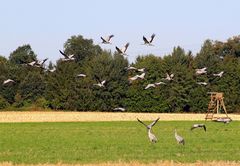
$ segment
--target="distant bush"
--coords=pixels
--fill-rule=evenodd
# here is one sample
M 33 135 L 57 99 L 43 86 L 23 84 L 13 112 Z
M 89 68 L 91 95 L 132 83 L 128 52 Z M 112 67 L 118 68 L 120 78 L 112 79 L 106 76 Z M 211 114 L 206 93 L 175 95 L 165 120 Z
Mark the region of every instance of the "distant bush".
M 13 103 L 13 107 L 19 108 L 24 106 L 24 102 L 20 94 L 18 93 L 17 93 L 14 98 L 15 102 Z M 25 102 L 26 102 L 26 101 L 25 100 Z
M 35 102 L 35 106 L 41 108 L 47 109 L 49 106 L 49 102 L 43 97 L 38 98 Z
M 1 95 L 0 98 L 0 109 L 3 109 L 8 107 L 9 105 L 9 104 L 6 99 L 4 99 Z

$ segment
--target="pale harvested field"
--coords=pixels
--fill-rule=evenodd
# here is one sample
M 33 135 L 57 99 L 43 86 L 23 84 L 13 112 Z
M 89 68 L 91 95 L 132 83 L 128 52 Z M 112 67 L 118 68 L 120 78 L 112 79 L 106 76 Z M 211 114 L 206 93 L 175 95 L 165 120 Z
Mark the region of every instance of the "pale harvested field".
M 165 162 L 161 162 L 149 164 L 137 163 L 138 162 L 124 163 L 115 163 L 97 164 L 91 164 L 83 165 L 75 164 L 77 165 L 65 164 L 47 164 L 29 165 L 25 165 L 21 164 L 17 165 L 9 163 L 4 163 L 0 164 L 0 166 L 239 166 L 240 164 L 239 162 L 225 162 L 227 161 L 211 162 L 205 163 L 198 161 L 200 162 L 192 163 L 179 163 L 167 161 Z
M 94 121 L 132 121 L 137 119 L 135 118 L 138 118 L 144 120 L 152 120 L 157 118 L 155 117 L 160 117 L 160 119 L 164 121 L 179 120 L 204 120 L 205 116 L 205 114 L 179 114 L 157 113 L 124 113 L 102 112 L 0 112 L 0 123 L 5 122 L 73 122 Z M 228 115 L 234 120 L 240 120 L 240 115 L 232 114 Z

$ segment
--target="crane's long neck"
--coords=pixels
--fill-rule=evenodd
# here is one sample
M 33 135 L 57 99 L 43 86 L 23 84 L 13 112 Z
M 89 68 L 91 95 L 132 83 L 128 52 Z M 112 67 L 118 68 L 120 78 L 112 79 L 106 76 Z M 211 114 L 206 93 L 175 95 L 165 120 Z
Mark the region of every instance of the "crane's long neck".
M 152 128 L 147 128 L 148 132 L 148 134 L 152 134 L 151 129 Z

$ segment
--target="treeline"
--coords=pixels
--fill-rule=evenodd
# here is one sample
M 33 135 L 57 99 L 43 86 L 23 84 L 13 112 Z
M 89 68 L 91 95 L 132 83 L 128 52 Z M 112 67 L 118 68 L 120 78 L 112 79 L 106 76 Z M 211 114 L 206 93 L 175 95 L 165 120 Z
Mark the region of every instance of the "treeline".
M 104 50 L 98 45 L 94 45 L 92 39 L 85 39 L 80 35 L 78 36 L 73 36 L 64 43 L 64 51 L 66 55 L 74 54 L 75 60 L 69 61 L 64 61 L 60 59 L 54 64 L 50 62 L 44 69 L 40 67 L 34 67 L 26 64 L 38 59 L 36 55 L 29 44 L 21 46 L 11 53 L 8 59 L 0 55 L 0 109 L 29 107 L 33 106 L 45 109 L 83 111 L 112 111 L 114 107 L 125 107 L 127 112 L 206 112 L 209 100 L 209 96 L 206 92 L 223 92 L 225 102 L 228 112 L 240 112 L 240 35 L 229 39 L 225 42 L 206 40 L 203 44 L 200 52 L 194 55 L 190 52 L 185 52 L 183 48 L 179 47 L 174 47 L 172 53 L 163 57 L 152 55 L 139 56 L 133 64 L 129 64 L 128 60 L 121 55 Z M 127 70 L 127 66 L 133 66 L 137 68 L 145 68 L 146 75 L 144 79 L 139 79 L 130 83 L 128 78 L 142 73 L 134 70 Z M 154 88 L 144 89 L 148 84 L 155 83 L 160 81 L 165 83 Z M 92 84 L 98 83 L 96 77 L 106 81 L 105 87 L 99 87 Z M 207 67 L 207 74 L 196 75 L 196 69 Z M 166 73 L 174 74 L 173 80 L 164 80 Z M 7 84 L 2 83 L 9 78 L 15 81 Z M 212 75 L 221 72 L 224 71 L 222 77 Z M 86 77 L 76 77 L 81 73 L 86 74 Z M 206 85 L 198 85 L 199 81 L 207 83 Z

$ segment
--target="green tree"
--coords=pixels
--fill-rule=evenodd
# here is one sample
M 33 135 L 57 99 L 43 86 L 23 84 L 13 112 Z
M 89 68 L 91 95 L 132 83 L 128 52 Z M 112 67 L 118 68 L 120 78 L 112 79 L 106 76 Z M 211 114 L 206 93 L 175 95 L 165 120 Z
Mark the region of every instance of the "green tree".
M 77 62 L 82 63 L 82 61 L 86 59 L 90 59 L 94 56 L 100 55 L 102 51 L 102 50 L 98 45 L 94 45 L 93 42 L 93 40 L 89 39 L 84 39 L 83 36 L 79 35 L 77 36 L 73 36 L 65 42 L 64 47 L 64 52 L 69 55 L 72 54 L 76 55 L 74 56 Z
M 73 88 L 75 83 L 76 77 L 78 71 L 80 66 L 76 63 L 72 61 L 70 62 L 63 62 L 59 61 L 56 66 L 56 71 L 54 72 L 48 72 L 46 75 L 46 79 L 47 81 L 45 97 L 50 103 L 50 107 L 54 109 L 68 109 L 72 110 L 76 109 L 76 105 L 73 103 L 69 104 L 74 100 L 71 98 L 75 98 L 75 94 L 76 92 L 74 88 Z
M 30 74 L 29 72 L 23 80 L 22 79 L 19 85 L 19 89 L 18 91 L 24 101 L 25 100 L 32 102 L 36 101 L 36 99 L 37 99 L 44 95 L 46 87 L 45 79 L 43 74 L 40 74 L 40 72 L 31 72 Z
M 28 44 L 26 45 L 20 46 L 14 51 L 10 54 L 9 59 L 11 63 L 16 64 L 21 64 L 30 62 L 34 60 L 36 60 L 36 55 L 33 51 L 30 45 Z
M 123 56 L 101 49 L 98 45 L 94 45 L 92 39 L 85 39 L 81 35 L 77 36 L 73 36 L 66 41 L 64 45 L 64 52 L 67 54 L 75 54 L 76 61 L 57 61 L 56 65 L 50 62 L 48 69 L 56 68 L 56 71 L 45 71 L 38 68 L 20 64 L 31 62 L 37 58 L 30 45 L 21 46 L 11 53 L 9 60 L 0 55 L 0 108 L 4 108 L 10 105 L 18 107 L 26 106 L 26 104 L 33 104 L 39 107 L 79 111 L 111 111 L 116 107 L 125 107 L 127 111 L 138 112 L 206 112 L 209 99 L 207 92 L 215 91 L 224 93 L 224 99 L 228 112 L 239 112 L 240 108 L 240 83 L 240 37 L 238 36 L 229 39 L 225 42 L 219 41 L 206 40 L 201 49 L 194 57 L 190 51 L 186 53 L 182 47 L 174 47 L 172 53 L 161 57 L 154 55 L 137 56 L 136 62 L 130 65 L 139 69 L 144 67 L 146 75 L 144 79 L 137 80 L 130 83 L 127 79 L 143 72 L 132 70 L 127 72 L 126 68 L 130 64 Z M 145 90 L 146 85 L 164 81 L 166 84 Z M 207 67 L 207 73 L 202 75 L 196 75 L 195 69 L 203 67 Z M 7 79 L 13 79 L 16 83 L 3 85 L 2 82 Z M 106 79 L 105 87 L 100 87 L 93 85 Z M 173 80 L 169 81 L 165 79 L 167 73 L 174 74 Z M 225 72 L 221 78 L 212 75 L 221 72 Z M 197 85 L 197 82 L 207 82 L 206 86 Z M 77 77 L 79 73 L 86 74 L 86 77 Z
M 128 87 L 127 73 L 125 69 L 128 65 L 128 64 L 127 60 L 123 58 L 123 56 L 116 54 L 112 56 L 111 53 L 104 51 L 103 53 L 98 56 L 95 57 L 90 61 L 86 64 L 86 73 L 89 77 L 89 82 L 91 90 L 94 97 L 94 104 L 92 104 L 92 109 L 95 110 L 111 111 L 114 107 L 125 106 L 122 99 L 124 99 L 126 95 L 127 85 Z M 104 88 L 100 88 L 92 85 L 98 83 L 99 80 L 96 79 L 96 77 L 100 79 L 101 81 L 106 80 L 106 85 Z
M 5 57 L 1 56 L 0 57 L 0 74 L 1 72 L 0 76 L 0 80 L 2 84 L 4 78 L 8 75 L 9 71 L 8 73 L 8 68 L 9 66 L 8 61 Z

